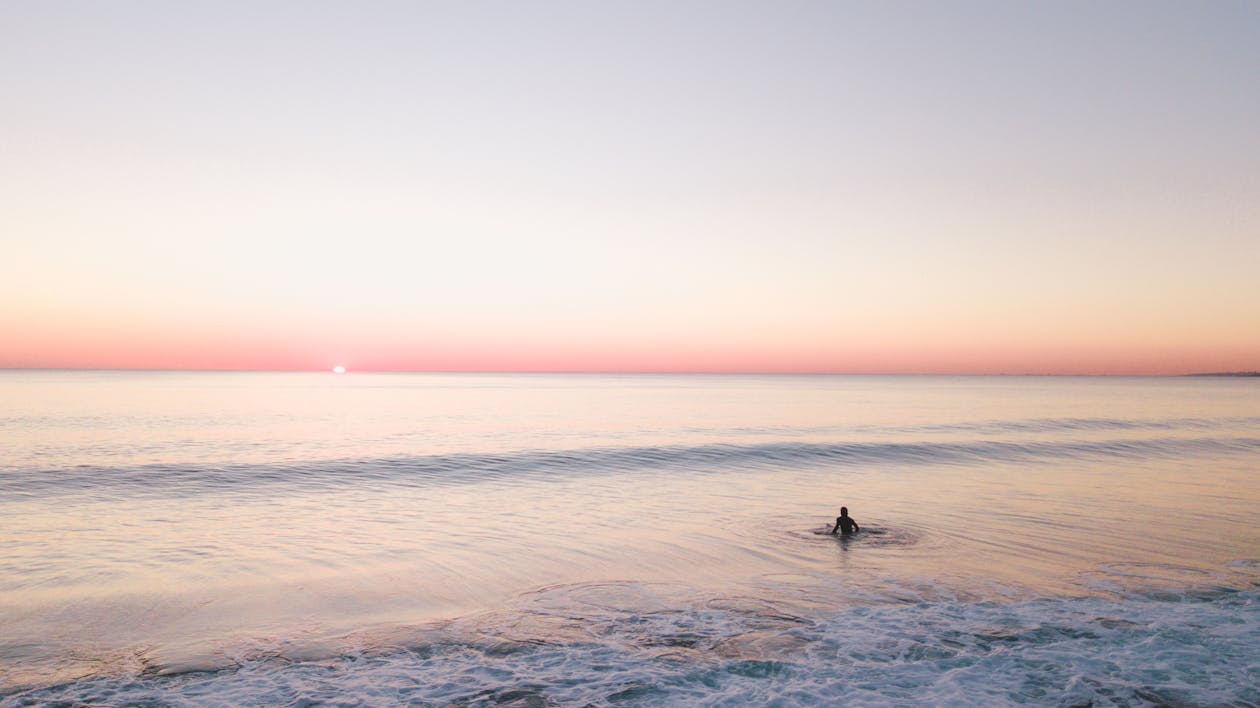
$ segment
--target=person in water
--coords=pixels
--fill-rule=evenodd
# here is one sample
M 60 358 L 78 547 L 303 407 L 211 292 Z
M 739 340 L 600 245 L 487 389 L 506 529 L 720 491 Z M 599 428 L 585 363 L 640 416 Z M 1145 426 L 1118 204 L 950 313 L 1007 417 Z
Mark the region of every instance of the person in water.
M 840 517 L 837 517 L 835 526 L 830 533 L 833 535 L 839 533 L 846 536 L 856 532 L 860 531 L 860 527 L 848 514 L 847 507 L 841 507 Z

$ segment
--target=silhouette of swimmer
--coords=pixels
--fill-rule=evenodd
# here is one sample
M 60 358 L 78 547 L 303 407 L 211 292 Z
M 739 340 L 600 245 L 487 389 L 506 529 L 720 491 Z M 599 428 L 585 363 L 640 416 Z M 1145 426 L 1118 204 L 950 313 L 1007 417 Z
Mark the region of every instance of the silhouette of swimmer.
M 830 533 L 833 535 L 839 533 L 846 536 L 854 533 L 860 531 L 860 527 L 848 514 L 847 507 L 842 507 L 840 515 L 836 520 L 835 526 Z

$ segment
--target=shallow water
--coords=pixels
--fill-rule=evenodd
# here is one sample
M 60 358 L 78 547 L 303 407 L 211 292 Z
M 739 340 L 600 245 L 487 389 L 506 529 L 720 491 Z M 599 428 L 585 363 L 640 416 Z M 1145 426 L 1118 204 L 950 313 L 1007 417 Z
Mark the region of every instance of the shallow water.
M 454 702 L 491 703 L 863 702 L 1260 703 L 1260 506 L 1260 380 L 1193 378 L 468 375 L 81 372 L 0 372 L 0 695 L 6 703 L 77 700 L 93 703 Z M 843 504 L 864 528 L 852 539 L 822 534 Z

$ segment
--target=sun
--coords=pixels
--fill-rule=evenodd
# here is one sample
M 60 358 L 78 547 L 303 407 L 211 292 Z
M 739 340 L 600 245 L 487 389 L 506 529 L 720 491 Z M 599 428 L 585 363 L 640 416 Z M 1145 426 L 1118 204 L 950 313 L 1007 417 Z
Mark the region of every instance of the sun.
M 341 365 L 337 365 L 332 368 L 333 373 L 338 374 L 343 374 L 346 372 L 346 368 Z

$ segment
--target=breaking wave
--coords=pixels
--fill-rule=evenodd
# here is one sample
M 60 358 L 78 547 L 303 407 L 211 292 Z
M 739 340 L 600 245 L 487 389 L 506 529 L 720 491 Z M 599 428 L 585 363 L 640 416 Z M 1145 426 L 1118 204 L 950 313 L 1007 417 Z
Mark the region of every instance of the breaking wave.
M 941 601 L 862 605 L 829 612 L 812 611 L 800 601 L 731 596 L 691 597 L 681 588 L 638 583 L 604 583 L 547 588 L 523 598 L 519 607 L 477 615 L 441 625 L 350 637 L 347 650 L 314 659 L 300 643 L 282 637 L 227 652 L 229 668 L 210 670 L 134 666 L 117 674 L 12 694 L 0 703 L 15 706 L 48 703 L 197 705 L 216 704 L 608 705 L 626 702 L 639 705 L 742 705 L 835 703 L 1252 705 L 1260 702 L 1254 647 L 1260 644 L 1260 591 L 1219 588 L 1207 594 L 1128 595 L 1122 598 L 1057 598 L 1008 603 Z
M 116 494 L 131 496 L 179 496 L 206 493 L 266 494 L 268 484 L 316 488 L 347 483 L 375 483 L 425 487 L 488 482 L 531 482 L 550 477 L 594 476 L 633 472 L 685 470 L 691 473 L 715 473 L 783 467 L 832 466 L 967 465 L 1059 463 L 1072 460 L 1140 460 L 1205 456 L 1250 455 L 1260 451 L 1260 437 L 1223 436 L 1059 441 L 868 442 L 788 442 L 517 451 L 498 454 L 454 454 L 250 464 L 159 464 L 115 467 L 86 465 L 52 470 L 11 470 L 0 472 L 0 489 L 11 495 Z

